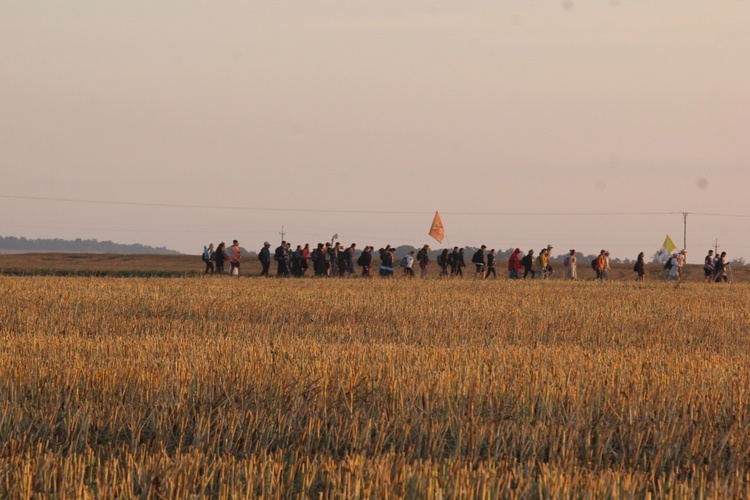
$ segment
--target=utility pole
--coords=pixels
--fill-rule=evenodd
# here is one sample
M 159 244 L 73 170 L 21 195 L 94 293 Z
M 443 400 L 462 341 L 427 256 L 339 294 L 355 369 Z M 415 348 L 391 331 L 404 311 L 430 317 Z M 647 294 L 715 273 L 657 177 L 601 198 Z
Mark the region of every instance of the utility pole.
M 718 238 L 715 239 L 714 251 L 715 255 L 718 255 L 718 248 L 721 246 L 718 243 Z
M 683 249 L 687 249 L 686 239 L 687 229 L 687 221 L 688 213 L 683 211 L 684 227 L 684 228 Z
M 281 232 L 277 234 L 281 235 L 282 242 L 283 241 L 285 241 L 285 235 L 286 233 L 284 231 L 284 225 L 282 225 Z

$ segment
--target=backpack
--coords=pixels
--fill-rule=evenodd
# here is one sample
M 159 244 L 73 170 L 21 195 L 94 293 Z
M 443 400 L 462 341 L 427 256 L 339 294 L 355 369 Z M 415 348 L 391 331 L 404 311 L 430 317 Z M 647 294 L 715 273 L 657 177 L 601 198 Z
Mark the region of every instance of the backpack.
M 207 250 L 205 251 L 204 251 L 201 257 L 203 262 L 209 262 L 208 254 Z
M 364 253 L 362 253 L 357 260 L 357 265 L 360 266 L 364 266 Z
M 274 256 L 274 260 L 279 261 L 283 260 L 284 255 L 283 254 L 283 247 L 279 246 L 275 251 Z
M 664 269 L 670 270 L 673 266 L 672 262 L 672 258 L 669 258 L 665 264 L 664 267 Z
M 564 260 L 563 264 L 565 267 L 569 267 L 570 265 L 570 258 L 568 255 Z
M 472 258 L 472 262 L 476 264 L 482 264 L 484 263 L 484 259 L 483 254 L 481 250 L 477 250 L 479 251 L 475 252 Z
M 527 254 L 521 260 L 521 262 L 525 268 L 531 268 L 533 264 L 533 259 L 531 255 Z
M 404 268 L 408 267 L 408 256 L 405 256 L 401 261 L 401 267 L 405 267 Z
M 416 259 L 421 262 L 424 259 L 425 255 L 425 251 L 424 249 L 420 249 L 416 256 Z
M 597 270 L 597 259 L 599 258 L 596 258 L 591 261 L 591 263 L 592 269 Z

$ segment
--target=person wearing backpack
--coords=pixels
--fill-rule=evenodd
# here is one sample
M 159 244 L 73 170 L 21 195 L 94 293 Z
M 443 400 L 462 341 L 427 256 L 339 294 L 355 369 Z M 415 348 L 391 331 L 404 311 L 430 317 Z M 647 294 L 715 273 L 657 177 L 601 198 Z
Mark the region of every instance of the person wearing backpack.
M 486 266 L 485 262 L 484 251 L 487 247 L 485 245 L 481 245 L 481 247 L 473 254 L 472 259 L 472 263 L 475 264 L 476 270 L 476 279 L 480 279 L 480 274 L 482 280 L 485 275 Z
M 464 249 L 463 247 L 459 249 L 458 258 L 458 262 L 456 268 L 456 276 L 460 277 L 461 279 L 463 276 L 463 270 L 466 266 L 464 256 Z
M 669 259 L 665 265 L 665 269 L 668 269 L 668 272 L 666 280 L 669 281 L 678 281 L 680 277 L 680 271 L 679 258 L 677 253 L 674 253 Z
M 413 266 L 415 258 L 414 257 L 415 251 L 411 250 L 401 261 L 401 266 L 403 269 L 404 275 L 408 277 L 415 277 Z
M 262 271 L 260 275 L 261 276 L 269 277 L 269 270 L 271 262 L 270 243 L 266 241 L 263 247 L 258 254 L 258 258 L 262 266 Z
M 568 279 L 575 280 L 577 279 L 577 258 L 575 249 L 571 249 L 569 255 L 565 259 L 563 264 L 566 269 L 566 276 Z
M 524 256 L 521 260 L 524 269 L 524 273 L 523 277 L 524 281 L 530 273 L 532 281 L 535 278 L 535 270 L 533 269 L 534 259 L 533 254 L 534 256 L 534 250 L 530 249 L 527 255 Z
M 366 245 L 364 249 L 357 260 L 357 265 L 362 267 L 362 271 L 361 276 L 368 278 L 372 277 L 371 264 L 372 266 L 372 254 L 371 254 L 373 247 Z
M 228 255 L 230 263 L 230 274 L 239 276 L 240 272 L 240 267 L 241 253 L 239 245 L 237 240 L 233 240 L 233 244 L 230 248 L 229 255 Z
M 203 250 L 202 260 L 206 263 L 206 268 L 204 274 L 210 273 L 214 273 L 214 260 L 213 262 L 214 246 L 211 242 L 208 247 L 204 246 L 204 252 Z
M 603 281 L 604 277 L 605 261 L 605 254 L 606 250 L 601 250 L 600 253 L 592 263 L 592 267 L 593 267 L 596 273 L 596 279 Z

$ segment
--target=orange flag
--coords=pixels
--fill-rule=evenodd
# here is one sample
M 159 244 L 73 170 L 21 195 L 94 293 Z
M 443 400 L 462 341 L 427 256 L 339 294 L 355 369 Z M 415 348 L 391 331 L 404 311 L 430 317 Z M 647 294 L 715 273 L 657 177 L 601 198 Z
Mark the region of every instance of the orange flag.
M 444 239 L 445 235 L 444 227 L 438 212 L 436 211 L 429 233 L 429 235 L 440 243 L 442 243 Z

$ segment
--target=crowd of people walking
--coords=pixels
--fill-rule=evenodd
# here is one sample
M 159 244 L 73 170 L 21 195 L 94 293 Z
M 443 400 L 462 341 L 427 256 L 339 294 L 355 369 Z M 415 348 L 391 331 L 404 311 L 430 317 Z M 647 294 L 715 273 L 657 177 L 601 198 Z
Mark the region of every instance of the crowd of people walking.
M 368 278 L 374 275 L 374 247 L 366 246 L 359 254 L 355 242 L 347 247 L 337 242 L 318 243 L 313 250 L 309 244 L 297 245 L 294 250 L 289 242 L 284 241 L 272 251 L 270 242 L 265 242 L 258 255 L 262 268 L 260 276 L 270 276 L 272 263 L 276 262 L 275 277 L 305 276 L 311 268 L 315 277 L 344 277 L 356 275 Z M 375 270 L 379 276 L 386 278 L 394 276 L 397 266 L 406 277 L 416 277 L 415 266 L 419 271 L 419 278 L 428 277 L 431 262 L 430 245 L 426 244 L 417 251 L 411 250 L 399 260 L 396 256 L 396 249 L 389 245 L 376 251 L 381 264 Z M 517 247 L 508 258 L 508 278 L 513 280 L 526 279 L 551 279 L 555 273 L 552 263 L 552 244 L 541 249 L 536 257 L 533 248 L 525 254 Z M 206 266 L 205 273 L 223 274 L 228 260 L 230 274 L 239 275 L 242 255 L 238 241 L 234 240 L 232 246 L 227 249 L 223 241 L 215 249 L 213 243 L 204 247 L 203 260 Z M 462 278 L 466 267 L 464 248 L 456 246 L 451 250 L 446 248 L 439 253 L 436 259 L 440 277 Z M 475 279 L 497 279 L 496 260 L 497 251 L 482 245 L 471 255 L 471 262 L 475 267 Z M 726 282 L 731 271 L 724 252 L 718 254 L 709 249 L 703 268 L 705 282 Z M 682 280 L 687 251 L 683 249 L 668 257 L 664 266 L 667 281 Z M 602 249 L 598 256 L 590 262 L 597 281 L 610 280 L 610 252 Z M 570 280 L 578 280 L 578 253 L 572 248 L 562 261 L 564 271 L 563 277 Z M 640 252 L 633 269 L 639 281 L 646 279 L 646 266 L 644 253 Z

